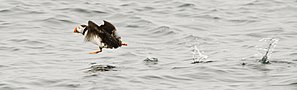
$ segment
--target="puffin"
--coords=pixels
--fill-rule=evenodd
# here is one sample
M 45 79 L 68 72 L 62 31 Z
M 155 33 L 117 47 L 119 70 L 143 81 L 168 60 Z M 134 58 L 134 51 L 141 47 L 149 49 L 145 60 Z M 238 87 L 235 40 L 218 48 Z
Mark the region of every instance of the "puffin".
M 127 44 L 126 43 L 122 43 L 121 38 L 116 31 L 118 31 L 117 30 L 114 25 L 107 21 L 103 20 L 104 24 L 99 26 L 95 23 L 92 21 L 88 21 L 88 25 L 78 25 L 78 26 L 74 28 L 74 33 L 79 33 L 83 35 L 84 35 L 85 39 L 83 39 L 87 42 L 91 42 L 99 47 L 98 48 L 96 51 L 90 52 L 88 53 L 91 54 L 96 54 L 102 52 L 102 50 L 103 48 L 114 49 L 118 48 L 122 46 L 127 46 Z

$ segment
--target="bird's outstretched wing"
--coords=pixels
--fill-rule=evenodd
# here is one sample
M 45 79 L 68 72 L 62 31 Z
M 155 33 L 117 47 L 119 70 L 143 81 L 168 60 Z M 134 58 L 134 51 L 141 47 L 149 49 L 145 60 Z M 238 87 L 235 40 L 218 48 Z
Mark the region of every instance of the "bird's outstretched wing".
M 104 29 L 106 31 L 110 34 L 114 34 L 112 33 L 116 31 L 116 28 L 114 27 L 115 26 L 110 23 L 104 20 L 104 25 L 101 25 L 100 28 Z
M 102 25 L 99 27 L 98 25 L 91 21 L 89 21 L 88 24 L 88 32 L 85 38 L 85 40 L 89 41 L 93 38 L 92 37 L 96 36 L 96 35 L 102 39 L 102 43 L 106 44 L 109 48 L 116 48 L 121 46 L 121 42 L 115 38 L 112 34 L 115 29 L 115 27 L 111 24 L 108 22 L 104 21 L 104 25 Z

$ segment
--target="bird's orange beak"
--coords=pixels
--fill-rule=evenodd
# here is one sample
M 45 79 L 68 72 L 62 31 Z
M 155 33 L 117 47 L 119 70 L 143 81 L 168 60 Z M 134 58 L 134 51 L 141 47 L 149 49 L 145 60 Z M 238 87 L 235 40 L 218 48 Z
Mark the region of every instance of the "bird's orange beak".
M 80 33 L 77 31 L 77 27 L 74 28 L 74 33 Z

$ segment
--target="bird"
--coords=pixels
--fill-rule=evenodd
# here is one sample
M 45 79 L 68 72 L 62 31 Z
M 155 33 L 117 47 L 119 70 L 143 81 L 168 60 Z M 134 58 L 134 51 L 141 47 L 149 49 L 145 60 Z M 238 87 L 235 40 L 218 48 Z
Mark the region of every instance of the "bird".
M 95 23 L 94 22 L 89 20 L 87 25 L 81 24 L 83 25 L 78 25 L 78 26 L 74 28 L 74 33 L 79 33 L 85 36 L 84 40 L 87 42 L 91 42 L 99 47 L 98 48 L 96 51 L 90 52 L 88 53 L 91 54 L 96 54 L 102 52 L 102 50 L 103 48 L 114 49 L 118 48 L 122 46 L 127 46 L 127 44 L 122 42 L 121 39 L 121 38 L 116 31 L 118 31 L 117 30 L 114 25 L 107 21 L 103 20 L 104 24 L 99 26 Z

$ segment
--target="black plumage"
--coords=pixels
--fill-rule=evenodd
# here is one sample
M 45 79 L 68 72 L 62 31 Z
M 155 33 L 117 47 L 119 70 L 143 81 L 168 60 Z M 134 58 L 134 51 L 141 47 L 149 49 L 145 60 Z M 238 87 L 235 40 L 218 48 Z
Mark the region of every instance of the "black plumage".
M 102 41 L 100 42 L 103 43 L 105 46 L 104 47 L 109 48 L 118 48 L 118 47 L 122 46 L 122 41 L 121 43 L 120 37 L 116 36 L 116 32 L 115 34 L 116 29 L 112 24 L 106 21 L 104 21 L 104 24 L 99 26 L 93 22 L 92 21 L 88 21 L 87 31 L 88 29 L 88 31 L 85 38 L 86 41 L 91 41 L 92 38 L 96 36 L 100 37 Z M 100 47 L 100 48 L 104 48 L 102 47 Z

